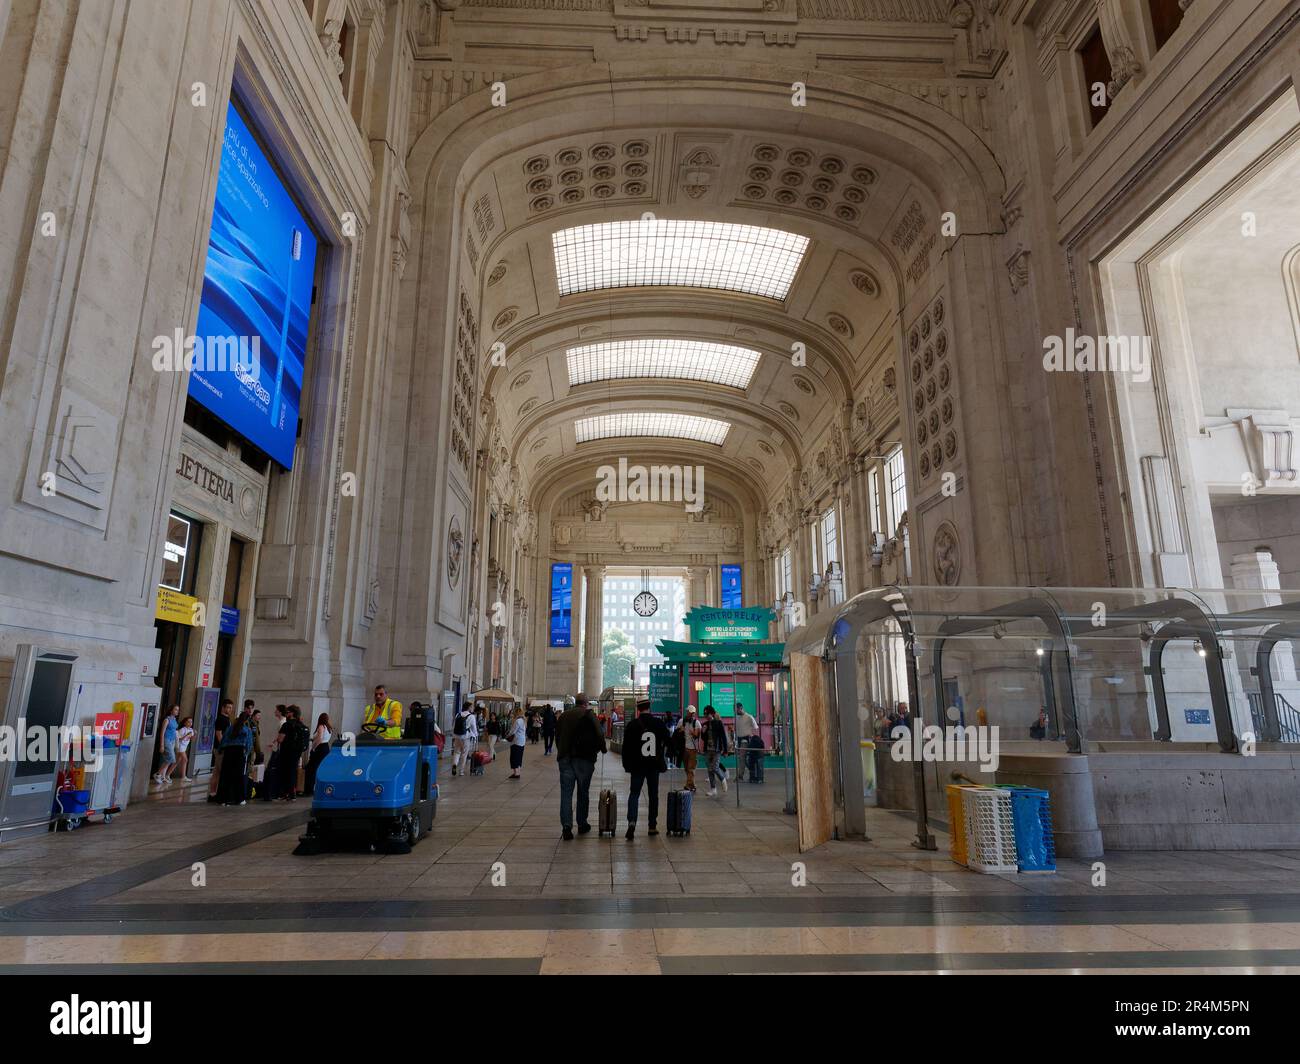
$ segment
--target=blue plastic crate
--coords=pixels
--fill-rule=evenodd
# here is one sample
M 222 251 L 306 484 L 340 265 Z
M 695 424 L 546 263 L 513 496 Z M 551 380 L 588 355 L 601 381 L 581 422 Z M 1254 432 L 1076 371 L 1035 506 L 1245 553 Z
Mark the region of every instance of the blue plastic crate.
M 1012 814 L 1017 851 L 1017 864 L 1019 872 L 1056 872 L 1056 862 L 1049 792 L 1039 789 L 1013 785 L 1005 788 L 1011 792 Z

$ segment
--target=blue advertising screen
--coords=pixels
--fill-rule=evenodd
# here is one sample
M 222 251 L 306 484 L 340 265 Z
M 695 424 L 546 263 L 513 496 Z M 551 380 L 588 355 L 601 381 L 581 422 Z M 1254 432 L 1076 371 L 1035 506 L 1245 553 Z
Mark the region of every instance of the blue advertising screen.
M 572 563 L 553 563 L 551 569 L 550 632 L 549 646 L 554 647 L 572 647 L 572 587 L 573 567 Z
M 739 609 L 743 607 L 743 597 L 741 585 L 742 565 L 723 565 L 721 567 L 721 609 Z
M 189 382 L 189 395 L 251 443 L 285 468 L 291 468 L 297 429 L 317 247 L 316 238 L 234 104 L 229 105 Z

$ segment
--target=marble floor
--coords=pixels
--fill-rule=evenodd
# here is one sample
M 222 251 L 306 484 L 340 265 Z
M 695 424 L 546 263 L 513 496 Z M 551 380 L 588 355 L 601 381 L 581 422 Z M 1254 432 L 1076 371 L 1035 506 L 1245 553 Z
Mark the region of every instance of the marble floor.
M 912 822 L 904 815 L 872 809 L 867 842 L 832 842 L 800 855 L 780 773 L 769 770 L 765 786 L 742 785 L 712 799 L 698 793 L 690 838 L 645 837 L 645 810 L 637 839 L 586 837 L 561 842 L 558 821 L 558 772 L 539 747 L 528 747 L 522 781 L 508 781 L 503 756 L 480 777 L 444 776 L 434 831 L 409 854 L 331 853 L 305 858 L 291 854 L 308 812 L 308 802 L 210 806 L 204 781 L 158 789 L 112 822 L 0 843 L 0 971 L 374 971 L 562 973 L 954 972 L 1300 972 L 1300 852 L 1108 853 L 1103 864 L 1062 859 L 1056 875 L 980 875 L 953 864 L 940 831 L 938 853 L 912 848 Z M 627 816 L 627 779 L 612 756 L 603 771 Z

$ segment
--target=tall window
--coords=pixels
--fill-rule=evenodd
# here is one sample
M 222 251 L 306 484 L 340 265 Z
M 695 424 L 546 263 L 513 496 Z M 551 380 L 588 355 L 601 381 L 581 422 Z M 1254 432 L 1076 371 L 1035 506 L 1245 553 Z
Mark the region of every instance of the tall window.
M 776 562 L 776 587 L 778 600 L 783 599 L 786 593 L 792 591 L 792 568 L 791 547 L 786 547 L 778 556 Z
M 888 534 L 893 535 L 907 508 L 907 495 L 903 452 L 901 446 L 891 453 L 885 463 L 885 476 L 888 493 Z
M 1094 128 L 1105 116 L 1107 109 L 1107 102 L 1095 103 L 1096 98 L 1108 99 L 1103 88 L 1099 97 L 1097 86 L 1108 86 L 1113 77 L 1112 66 L 1098 25 L 1093 30 L 1078 51 L 1083 68 L 1085 93 L 1089 102 L 1091 124 Z
M 1161 48 L 1175 32 L 1183 20 L 1185 12 L 1178 0 L 1149 0 L 1149 5 L 1156 48 Z
M 831 507 L 823 513 L 821 520 L 822 536 L 822 565 L 824 570 L 834 563 L 838 564 L 839 560 L 836 513 L 835 507 Z
M 869 517 L 872 533 L 884 533 L 880 505 L 880 482 L 879 471 L 877 467 L 873 467 L 868 472 Z

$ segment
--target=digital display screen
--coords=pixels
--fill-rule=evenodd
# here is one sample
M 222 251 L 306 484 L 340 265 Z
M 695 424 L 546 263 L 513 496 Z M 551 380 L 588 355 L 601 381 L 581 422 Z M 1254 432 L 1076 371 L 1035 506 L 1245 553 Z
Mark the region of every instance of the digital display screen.
M 733 565 L 723 564 L 721 568 L 721 608 L 726 609 L 739 609 L 743 607 L 743 597 L 741 585 L 742 566 L 737 564 Z
M 554 647 L 572 647 L 572 587 L 573 567 L 572 563 L 552 563 L 551 570 L 550 628 L 549 646 Z
M 287 469 L 292 467 L 300 404 L 317 248 L 317 239 L 234 104 L 229 105 L 201 300 L 195 334 L 188 394 L 253 445 Z

